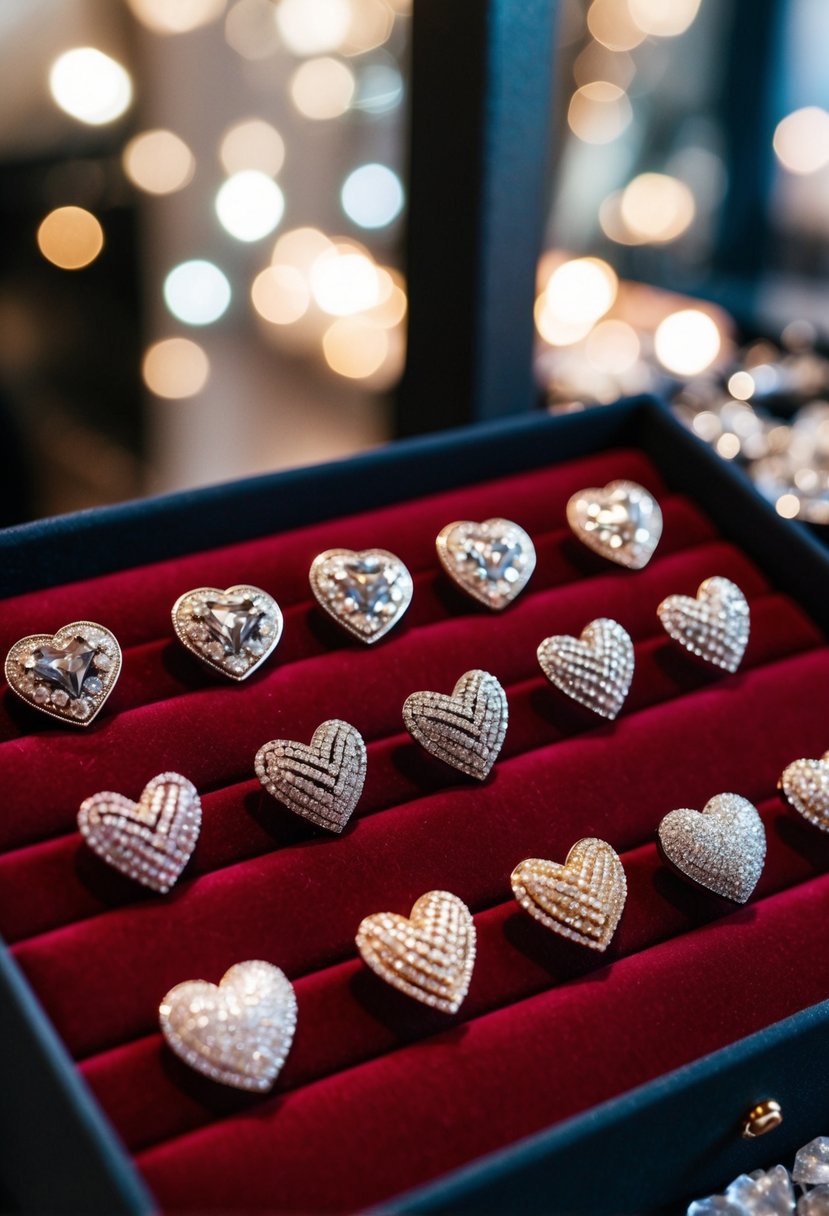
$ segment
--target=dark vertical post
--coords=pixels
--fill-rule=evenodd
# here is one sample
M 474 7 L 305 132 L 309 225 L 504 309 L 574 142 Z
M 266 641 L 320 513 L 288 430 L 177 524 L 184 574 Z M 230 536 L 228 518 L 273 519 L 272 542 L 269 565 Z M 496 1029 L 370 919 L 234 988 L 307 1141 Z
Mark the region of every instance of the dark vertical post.
M 532 374 L 534 276 L 546 219 L 548 155 L 550 143 L 556 0 L 413 0 L 412 78 L 407 267 L 410 306 L 407 366 L 398 400 L 398 434 L 409 434 L 530 409 L 537 399 Z

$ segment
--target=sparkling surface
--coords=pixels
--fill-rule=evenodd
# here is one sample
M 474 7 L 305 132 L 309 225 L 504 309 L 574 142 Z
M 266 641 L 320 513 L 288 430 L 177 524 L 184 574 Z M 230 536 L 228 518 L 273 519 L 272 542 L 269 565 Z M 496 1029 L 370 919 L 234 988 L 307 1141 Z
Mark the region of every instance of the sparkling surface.
M 739 667 L 748 643 L 750 631 L 750 610 L 747 600 L 738 586 L 725 577 L 715 576 L 705 580 L 698 589 L 696 597 L 673 595 L 662 601 L 657 610 L 658 617 L 668 635 L 695 656 L 733 674 Z
M 466 592 L 478 601 L 495 610 L 502 609 L 512 602 L 526 585 L 535 568 L 536 556 L 532 540 L 524 529 L 508 520 L 494 517 L 483 522 L 461 521 L 447 525 L 436 538 L 437 553 L 445 571 Z
M 666 858 L 681 874 L 702 886 L 737 903 L 744 903 L 751 895 L 761 874 L 766 854 L 766 838 L 762 821 L 755 807 L 746 799 L 730 792 L 712 797 L 701 812 L 686 808 L 675 810 L 664 817 L 658 828 L 659 843 Z
M 234 655 L 239 655 L 244 645 L 257 631 L 264 614 L 257 607 L 252 598 L 227 595 L 219 598 L 206 598 L 205 603 L 207 612 L 203 619 L 204 623 L 212 636 L 217 640 L 226 644 Z
M 42 712 L 63 722 L 83 726 L 89 725 L 101 710 L 117 680 L 121 670 L 121 651 L 116 639 L 110 631 L 91 621 L 75 621 L 52 634 L 30 635 L 14 644 L 6 657 L 5 674 L 10 688 L 22 699 Z
M 768 1171 L 758 1171 L 751 1175 L 742 1174 L 732 1182 L 723 1195 L 712 1196 L 692 1203 L 687 1210 L 688 1216 L 788 1216 L 795 1211 L 795 1198 L 790 1176 L 785 1167 L 779 1165 Z
M 386 634 L 403 615 L 411 602 L 413 585 L 410 573 L 401 560 L 387 550 L 375 549 L 356 551 L 345 549 L 330 549 L 314 558 L 309 574 L 311 589 L 318 602 L 335 621 L 354 636 L 367 643 L 373 643 Z
M 427 691 L 414 693 L 407 698 L 403 708 L 403 721 L 411 736 L 434 756 L 469 776 L 482 780 L 487 777 L 502 747 L 508 723 L 508 706 L 505 692 L 496 677 L 480 670 L 471 670 L 460 677 L 451 696 Z
M 821 1184 L 812 1188 L 809 1192 L 798 1199 L 797 1206 L 797 1216 L 829 1216 L 829 1185 Z
M 367 760 L 365 744 L 359 732 L 347 722 L 335 719 L 324 722 L 315 731 L 310 746 L 288 740 L 275 740 L 264 745 L 255 756 L 255 772 L 265 789 L 295 813 L 323 828 L 339 833 L 346 825 L 360 797 L 365 780 Z
M 542 641 L 537 650 L 538 661 L 546 677 L 561 691 L 597 714 L 612 720 L 617 716 L 628 694 L 633 676 L 635 660 L 633 644 L 626 630 L 617 622 L 608 618 L 599 618 L 586 625 L 578 639 L 567 635 L 553 636 Z
M 366 964 L 382 979 L 404 993 L 429 1006 L 450 1014 L 457 1012 L 467 993 L 474 965 L 476 936 L 474 922 L 466 905 L 454 894 L 444 891 L 430 891 L 417 900 L 408 918 L 394 913 L 379 913 L 366 917 L 360 924 L 356 938 L 357 947 Z
M 265 961 L 253 960 L 236 964 L 226 972 L 218 986 L 202 980 L 186 981 L 175 986 L 164 998 L 159 1009 L 160 1027 L 171 1049 L 191 1067 L 216 1081 L 239 1089 L 260 1092 L 270 1089 L 283 1065 L 292 1042 L 296 1026 L 297 1006 L 293 987 L 280 969 Z
M 602 488 L 588 488 L 574 494 L 568 502 L 566 511 L 568 522 L 575 535 L 591 549 L 607 559 L 631 569 L 640 569 L 647 565 L 659 542 L 663 525 L 661 509 L 651 494 L 637 483 L 619 479 Z
M 821 1136 L 814 1139 L 799 1149 L 796 1155 L 792 1175 L 795 1182 L 812 1185 L 829 1183 L 829 1137 Z
M 820 759 L 801 758 L 787 766 L 781 777 L 779 786 L 788 803 L 809 822 L 824 831 L 829 831 L 829 751 Z M 829 1182 L 829 1175 L 825 1181 Z
M 511 874 L 511 883 L 516 900 L 532 916 L 547 928 L 578 943 L 603 952 L 610 943 L 623 911 L 627 890 L 625 873 L 618 855 L 608 843 L 595 838 L 585 838 L 572 845 L 564 865 L 542 859 L 526 859 Z
M 282 636 L 283 618 L 279 606 L 269 594 L 252 585 L 235 585 L 224 590 L 202 587 L 180 596 L 172 610 L 173 627 L 182 644 L 208 666 L 233 680 L 243 680 L 259 668 L 276 648 Z
M 59 685 L 73 698 L 81 695 L 84 681 L 89 672 L 95 657 L 95 648 L 81 636 L 70 640 L 61 646 L 44 644 L 33 651 L 34 662 L 33 673 L 51 684 Z

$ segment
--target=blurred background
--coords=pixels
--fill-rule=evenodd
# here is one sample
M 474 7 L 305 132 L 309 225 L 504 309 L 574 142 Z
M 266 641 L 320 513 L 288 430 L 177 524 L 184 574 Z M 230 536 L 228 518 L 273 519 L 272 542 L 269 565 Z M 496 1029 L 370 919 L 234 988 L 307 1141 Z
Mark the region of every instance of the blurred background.
M 342 456 L 393 439 L 399 421 L 393 402 L 405 366 L 407 317 L 406 233 L 412 0 L 2 0 L 0 10 L 0 428 L 0 524 Z M 750 475 L 782 515 L 829 523 L 829 375 L 825 358 L 829 248 L 829 4 L 812 0 L 559 0 L 549 102 L 553 125 L 544 249 L 539 262 L 533 323 L 538 406 L 556 411 L 591 408 L 642 390 L 666 395 L 685 424 Z

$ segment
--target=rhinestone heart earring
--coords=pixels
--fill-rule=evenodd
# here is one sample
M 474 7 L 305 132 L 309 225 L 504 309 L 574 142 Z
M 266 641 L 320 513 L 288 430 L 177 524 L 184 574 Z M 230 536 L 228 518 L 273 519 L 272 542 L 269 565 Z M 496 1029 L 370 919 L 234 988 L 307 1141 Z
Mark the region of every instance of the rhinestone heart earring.
M 629 692 L 634 670 L 634 649 L 629 633 L 617 622 L 608 618 L 598 618 L 584 627 L 579 638 L 563 635 L 550 637 L 541 642 L 537 650 L 539 664 L 547 679 L 565 694 L 599 715 L 611 720 L 616 718 Z
M 762 819 L 753 804 L 743 797 L 729 793 L 723 793 L 710 799 L 701 812 L 686 808 L 672 811 L 663 818 L 658 829 L 658 843 L 665 860 L 683 877 L 719 895 L 741 904 L 747 901 L 760 878 L 766 854 L 766 838 Z
M 614 849 L 604 841 L 596 838 L 583 838 L 572 846 L 564 864 L 534 858 L 523 861 L 511 874 L 511 883 L 515 897 L 522 908 L 547 928 L 562 936 L 599 951 L 604 951 L 611 941 L 623 911 L 627 892 L 625 873 L 620 859 Z
M 412 599 L 413 583 L 408 569 L 398 557 L 386 550 L 374 549 L 355 551 L 348 549 L 330 549 L 320 554 L 314 559 L 309 572 L 310 587 L 317 601 L 333 620 L 355 638 L 368 644 L 376 642 L 394 627 L 406 611 Z
M 645 488 L 632 481 L 616 480 L 602 488 L 589 488 L 579 491 L 569 499 L 566 509 L 567 520 L 576 537 L 592 550 L 610 561 L 634 570 L 642 569 L 651 559 L 661 536 L 663 524 L 661 509 L 655 499 Z
M 255 758 L 255 771 L 264 788 L 293 812 L 322 828 L 338 833 L 344 829 L 359 799 L 365 780 L 367 764 L 366 747 L 360 732 L 347 722 L 335 719 L 324 722 L 317 728 L 309 746 L 289 740 L 274 740 L 260 748 Z
M 657 609 L 658 617 L 667 634 L 680 645 L 697 657 L 732 674 L 736 672 L 741 662 L 748 643 L 750 630 L 750 609 L 745 596 L 738 586 L 727 578 L 717 576 L 704 580 L 699 587 L 696 596 L 672 595 L 663 600 Z
M 516 598 L 527 584 L 535 568 L 536 554 L 532 540 L 525 530 L 515 523 L 501 518 L 493 518 L 480 523 L 469 521 L 454 522 L 443 528 L 436 538 L 437 554 L 446 573 L 468 595 L 493 610 L 502 610 Z
M 13 645 L 5 659 L 5 676 L 11 690 L 30 706 L 67 724 L 87 726 L 95 719 L 112 691 L 120 673 L 122 661 L 121 649 L 114 635 L 103 626 L 87 621 L 77 621 L 63 627 L 54 634 L 29 635 Z
M 236 681 L 244 680 L 263 664 L 279 643 L 283 627 L 282 613 L 276 601 L 267 593 L 252 585 L 238 584 L 224 590 L 202 586 L 179 597 L 172 609 L 172 622 L 179 641 L 205 665 L 225 676 Z
M 403 706 L 403 720 L 408 731 L 430 754 L 467 775 L 482 781 L 487 777 L 502 747 L 508 723 L 508 702 L 503 688 L 495 676 L 480 670 L 471 670 L 461 676 L 450 695 L 428 692 L 417 692 L 410 695 Z
M 808 822 L 825 832 L 829 832 L 829 751 L 819 759 L 801 758 L 789 764 L 783 772 L 778 783 L 778 788 L 785 801 Z

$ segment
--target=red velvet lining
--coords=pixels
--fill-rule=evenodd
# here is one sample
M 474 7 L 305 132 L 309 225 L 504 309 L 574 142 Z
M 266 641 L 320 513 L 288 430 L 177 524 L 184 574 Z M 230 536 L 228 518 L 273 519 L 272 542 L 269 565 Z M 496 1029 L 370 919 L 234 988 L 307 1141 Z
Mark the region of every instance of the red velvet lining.
M 827 995 L 829 963 L 799 968 L 790 945 L 829 895 L 829 880 L 808 880 L 829 866 L 829 841 L 781 812 L 774 793 L 777 776 L 791 759 L 825 751 L 829 651 L 815 625 L 685 499 L 667 493 L 655 469 L 637 452 L 615 452 L 366 514 L 9 601 L 2 608 L 5 641 L 87 616 L 111 627 L 125 647 L 125 673 L 99 724 L 79 734 L 41 724 L 7 695 L 0 711 L 0 773 L 6 798 L 0 832 L 0 927 L 63 1038 L 166 1209 L 349 1209 L 383 1198 L 718 1047 Z M 230 963 L 255 956 L 277 962 L 297 984 L 298 1035 L 272 1099 L 252 1099 L 206 1082 L 174 1060 L 157 1035 L 157 1003 L 172 983 L 198 976 L 216 981 Z M 432 886 L 455 890 L 475 912 L 480 949 L 469 997 L 454 1023 L 385 988 L 356 958 L 352 939 L 361 916 L 384 909 L 404 911 Z M 82 845 L 73 825 L 81 799 L 107 787 L 135 797 L 148 778 L 165 768 L 179 769 L 202 790 L 205 826 L 187 873 L 170 897 L 154 898 L 107 869 Z M 526 855 L 562 858 L 576 837 L 602 835 L 624 854 L 630 896 L 616 940 L 606 958 L 561 942 L 520 913 L 510 899 L 509 872 Z M 740 911 L 677 880 L 659 863 L 652 837 L 663 813 L 731 789 L 761 804 L 770 845 L 766 869 L 750 905 Z M 352 720 L 369 742 L 368 780 L 354 819 L 340 839 L 324 836 L 266 796 L 251 775 L 253 753 L 269 737 L 307 739 L 322 718 Z M 219 684 L 169 639 L 169 605 L 190 586 L 253 581 L 275 594 L 286 614 L 286 634 L 272 663 L 242 687 Z M 502 758 L 481 787 L 430 760 L 402 731 L 399 707 L 415 688 L 447 690 L 473 665 L 492 670 L 509 690 L 510 723 Z M 415 573 L 415 599 L 403 625 L 372 650 L 343 640 L 308 598 L 307 569 L 316 551 L 341 544 L 391 547 Z M 503 615 L 491 616 L 460 597 L 437 570 L 433 536 L 451 519 L 505 514 L 526 526 L 539 547 L 539 567 L 524 596 Z M 598 614 L 618 618 L 636 642 L 636 678 L 619 721 L 604 724 L 550 688 L 536 667 L 535 648 L 550 633 L 575 633 Z M 578 545 L 563 526 L 563 503 L 576 488 L 631 476 L 658 493 L 667 523 L 657 555 L 642 573 L 612 569 Z M 661 634 L 654 612 L 664 594 L 690 592 L 713 573 L 733 577 L 752 602 L 752 637 L 741 673 L 728 678 L 696 664 Z M 699 1002 L 686 1001 L 691 972 Z

